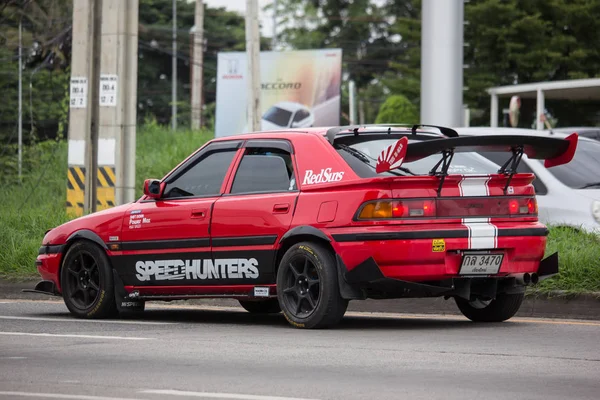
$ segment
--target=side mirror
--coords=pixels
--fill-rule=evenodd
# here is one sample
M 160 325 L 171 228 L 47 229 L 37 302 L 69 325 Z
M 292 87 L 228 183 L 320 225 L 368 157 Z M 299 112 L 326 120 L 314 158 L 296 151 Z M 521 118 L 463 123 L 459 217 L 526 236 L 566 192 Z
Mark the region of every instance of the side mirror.
M 296 128 L 300 126 L 300 123 L 298 122 L 292 122 L 291 127 L 292 128 Z
M 162 195 L 163 190 L 165 185 L 159 181 L 161 180 L 153 179 L 146 179 L 144 182 L 144 194 L 149 197 L 155 199 L 159 199 Z

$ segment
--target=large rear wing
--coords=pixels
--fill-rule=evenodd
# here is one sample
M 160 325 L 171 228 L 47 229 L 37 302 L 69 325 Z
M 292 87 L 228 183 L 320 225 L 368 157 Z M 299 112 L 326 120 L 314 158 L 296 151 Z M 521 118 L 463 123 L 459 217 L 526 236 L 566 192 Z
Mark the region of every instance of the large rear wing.
M 530 158 L 537 159 L 544 159 L 546 168 L 568 163 L 573 159 L 579 136 L 575 133 L 564 138 L 518 135 L 496 135 L 460 137 L 426 140 L 408 144 L 404 162 L 409 162 L 424 158 L 438 153 L 471 152 L 508 152 L 514 155 L 525 154 Z
M 404 163 L 418 160 L 440 153 L 442 157 L 431 170 L 429 175 L 441 177 L 438 191 L 439 195 L 455 152 L 506 152 L 511 154 L 497 173 L 509 175 L 503 192 L 506 193 L 513 175 L 517 173 L 517 168 L 524 154 L 533 159 L 543 159 L 546 168 L 565 164 L 571 161 L 575 153 L 578 141 L 578 135 L 574 133 L 564 138 L 517 135 L 499 135 L 456 137 L 424 140 L 408 144 L 407 136 L 402 138 L 387 148 L 383 150 L 379 157 L 376 169 L 378 173 L 398 168 Z

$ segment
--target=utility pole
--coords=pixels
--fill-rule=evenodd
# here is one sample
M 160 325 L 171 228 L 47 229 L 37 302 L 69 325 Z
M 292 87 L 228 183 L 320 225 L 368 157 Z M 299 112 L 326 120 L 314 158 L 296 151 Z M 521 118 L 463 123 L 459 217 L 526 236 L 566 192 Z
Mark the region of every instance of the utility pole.
M 445 1 L 423 0 L 422 5 L 421 66 L 421 99 L 420 116 L 421 123 L 448 126 L 460 126 L 462 122 L 463 106 L 463 38 L 464 0 Z
M 173 131 L 177 130 L 177 0 L 172 0 L 172 129 Z
M 22 149 L 23 145 L 22 130 L 22 72 L 23 68 L 22 55 L 22 19 L 19 20 L 18 35 L 19 44 L 18 51 L 18 70 L 19 68 L 18 77 L 18 176 L 20 181 L 22 175 Z
M 273 52 L 276 48 L 277 44 L 277 22 L 278 2 L 277 0 L 273 0 L 273 11 L 272 22 L 273 26 L 272 29 L 272 48 Z
M 93 74 L 93 39 L 95 20 L 95 3 L 99 0 L 73 0 L 72 49 L 70 91 L 70 103 L 68 141 L 68 172 L 66 204 L 66 212 L 74 216 L 79 216 L 89 212 L 91 204 L 88 197 L 89 191 L 85 191 L 86 184 L 89 180 L 86 167 L 91 163 L 90 129 L 91 121 L 91 106 L 92 100 L 90 88 L 90 81 Z
M 138 14 L 138 0 L 103 0 L 103 8 L 100 89 L 100 126 L 97 162 L 97 194 L 98 206 L 103 209 L 133 201 L 135 196 L 135 154 L 137 107 Z
M 89 182 L 85 187 L 85 212 L 97 212 L 97 185 L 98 163 L 98 140 L 100 129 L 100 101 L 99 97 L 100 87 L 101 59 L 103 0 L 93 0 L 93 18 L 92 53 L 93 55 L 91 73 L 91 86 L 90 90 L 91 100 L 91 124 L 90 137 L 87 142 L 86 153 L 86 182 Z
M 247 115 L 247 120 L 251 130 L 256 131 L 260 130 L 260 68 L 259 61 L 260 47 L 259 34 L 258 11 L 258 5 L 257 0 L 246 0 L 246 49 L 248 64 L 247 84 L 248 90 Z
M 202 104 L 203 82 L 203 31 L 204 9 L 203 0 L 196 0 L 195 17 L 195 28 L 193 36 L 193 62 L 192 71 L 191 104 L 191 130 L 198 130 L 202 125 Z
M 350 125 L 354 125 L 357 121 L 356 114 L 357 109 L 356 104 L 356 88 L 354 80 L 350 80 L 349 83 L 349 112 L 350 122 L 349 120 Z

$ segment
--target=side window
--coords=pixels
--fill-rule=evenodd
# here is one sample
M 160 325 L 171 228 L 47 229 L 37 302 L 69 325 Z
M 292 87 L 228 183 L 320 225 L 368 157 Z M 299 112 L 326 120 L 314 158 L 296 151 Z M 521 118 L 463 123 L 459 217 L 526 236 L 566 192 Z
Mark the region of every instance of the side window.
M 191 196 L 204 196 L 219 195 L 221 187 L 228 169 L 237 150 L 232 149 L 228 150 L 214 151 L 207 154 L 189 167 L 166 185 L 164 198 L 173 198 Z
M 506 153 L 492 152 L 482 152 L 480 154 L 489 159 L 500 166 L 504 164 L 508 158 Z M 540 179 L 536 177 L 532 183 L 534 187 L 535 191 L 537 195 L 546 195 L 548 192 L 547 188 Z M 517 169 L 518 173 L 533 173 L 533 172 L 524 161 L 521 161 Z
M 233 194 L 265 192 L 280 192 L 297 190 L 297 188 L 291 155 L 287 152 L 283 150 L 274 148 L 247 148 L 238 168 L 232 185 L 231 192 Z
M 302 109 L 301 109 L 297 111 L 294 117 L 293 122 L 298 122 L 303 120 L 307 118 L 309 114 L 308 113 L 308 112 Z

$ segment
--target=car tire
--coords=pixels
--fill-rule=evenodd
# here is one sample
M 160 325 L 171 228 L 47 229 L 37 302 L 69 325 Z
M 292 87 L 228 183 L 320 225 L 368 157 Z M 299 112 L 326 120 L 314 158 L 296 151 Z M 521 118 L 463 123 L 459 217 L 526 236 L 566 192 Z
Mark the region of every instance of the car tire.
M 490 300 L 487 305 L 481 302 L 475 303 L 479 300 L 471 301 L 459 298 L 454 298 L 459 309 L 465 317 L 475 322 L 501 322 L 509 319 L 517 313 L 524 299 L 524 293 L 510 294 L 502 293 L 497 295 L 496 299 Z
M 96 244 L 86 241 L 80 241 L 73 244 L 66 253 L 61 271 L 61 283 L 63 299 L 70 312 L 78 318 L 97 319 L 116 316 L 118 314 L 115 299 L 113 276 L 109 261 L 105 251 Z
M 297 328 L 324 328 L 333 326 L 339 323 L 345 314 L 349 301 L 342 298 L 339 291 L 337 269 L 334 256 L 331 251 L 320 244 L 312 242 L 301 242 L 290 247 L 281 259 L 277 274 L 277 290 L 279 302 L 284 316 L 291 325 Z
M 271 314 L 280 313 L 281 309 L 277 298 L 271 298 L 271 299 L 256 301 L 242 300 L 238 300 L 240 305 L 247 311 L 253 314 Z

